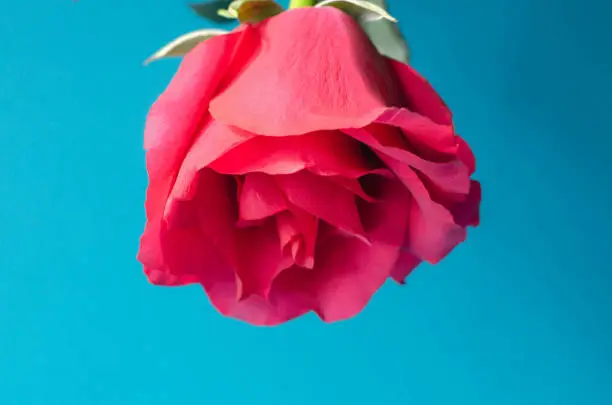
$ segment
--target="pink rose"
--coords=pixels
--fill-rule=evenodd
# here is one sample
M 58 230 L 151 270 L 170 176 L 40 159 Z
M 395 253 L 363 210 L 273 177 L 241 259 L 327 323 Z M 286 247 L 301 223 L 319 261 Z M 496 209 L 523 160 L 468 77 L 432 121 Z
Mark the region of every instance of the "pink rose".
M 276 325 L 312 310 L 325 321 L 338 321 L 358 314 L 389 276 L 400 283 L 423 260 L 435 264 L 466 238 L 466 227 L 479 224 L 480 183 L 469 179 L 476 165 L 468 145 L 455 133 L 450 111 L 432 87 L 408 65 L 380 56 L 354 19 L 336 9 L 327 7 L 289 10 L 264 21 L 200 43 L 183 61 L 172 82 L 150 110 L 145 131 L 146 161 L 150 182 L 146 198 L 147 222 L 138 256 L 151 283 L 162 285 L 201 284 L 220 313 L 259 325 Z

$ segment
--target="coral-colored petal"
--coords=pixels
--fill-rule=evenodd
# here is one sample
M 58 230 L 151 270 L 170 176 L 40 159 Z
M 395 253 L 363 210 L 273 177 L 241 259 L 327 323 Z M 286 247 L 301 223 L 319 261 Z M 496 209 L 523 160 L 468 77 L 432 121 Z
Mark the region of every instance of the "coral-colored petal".
M 257 296 L 252 296 L 242 301 L 232 300 L 228 293 L 223 295 L 216 291 L 214 301 L 221 312 L 257 325 L 275 325 L 292 319 L 314 309 L 325 321 L 332 322 L 352 317 L 362 310 L 372 296 L 390 275 L 398 256 L 399 246 L 406 229 L 407 211 L 402 209 L 409 200 L 406 192 L 395 186 L 391 191 L 398 194 L 391 195 L 383 202 L 371 204 L 368 216 L 373 224 L 369 237 L 375 242 L 370 246 L 354 238 L 348 238 L 327 225 L 322 236 L 318 241 L 317 260 L 313 270 L 296 267 L 289 268 L 276 277 L 269 293 L 269 302 Z
M 400 284 L 404 284 L 405 280 L 408 276 L 421 262 L 421 260 L 407 250 L 402 249 L 395 265 L 391 272 L 391 276 L 396 282 Z
M 300 235 L 300 231 L 297 225 L 293 216 L 289 211 L 285 211 L 276 216 L 277 228 L 281 249 L 285 249 L 288 245 Z
M 303 268 L 311 269 L 314 267 L 315 257 L 316 241 L 318 233 L 319 221 L 317 217 L 293 205 L 290 209 L 296 224 L 300 232 L 303 243 L 301 244 L 300 249 L 297 253 L 295 259 L 295 264 Z
M 419 155 L 426 158 L 430 157 L 437 160 L 443 161 L 455 158 L 458 147 L 454 129 L 452 125 L 445 125 L 437 124 L 429 118 L 418 113 L 413 112 L 405 108 L 388 108 L 374 122 L 383 124 L 401 129 L 411 149 Z
M 479 181 L 472 181 L 469 193 L 465 200 L 460 202 L 451 208 L 456 223 L 464 227 L 471 226 L 475 227 L 479 225 L 480 219 L 479 211 L 481 199 L 481 187 Z
M 274 326 L 288 321 L 304 314 L 314 307 L 314 299 L 309 291 L 305 287 L 309 281 L 306 276 L 311 270 L 297 268 L 283 271 L 275 280 L 267 300 L 259 295 L 251 295 L 241 300 L 235 298 L 236 282 L 216 283 L 206 289 L 214 306 L 223 314 L 259 326 Z
M 179 285 L 195 282 L 212 282 L 218 278 L 221 273 L 229 271 L 233 274 L 227 258 L 234 257 L 233 238 L 231 231 L 231 204 L 227 204 L 227 190 L 224 186 L 225 179 L 210 171 L 206 170 L 198 175 L 197 180 L 201 183 L 197 188 L 197 193 L 191 201 L 172 201 L 166 220 L 156 222 L 160 225 L 155 236 L 159 241 L 158 250 L 153 253 L 163 258 L 163 267 L 151 266 L 148 255 L 150 251 L 146 248 L 156 245 L 145 243 L 139 258 L 145 266 L 145 272 L 152 283 L 166 285 Z M 215 189 L 207 198 L 203 198 L 211 189 Z
M 278 187 L 273 178 L 263 173 L 254 172 L 246 175 L 245 180 L 239 195 L 239 216 L 241 220 L 254 221 L 264 219 L 287 209 L 287 203 L 282 192 Z
M 399 80 L 404 95 L 407 109 L 429 118 L 436 123 L 442 125 L 452 125 L 452 113 L 436 91 L 426 79 L 425 79 L 409 65 L 389 58 L 386 58 L 394 70 Z
M 314 258 L 317 234 L 318 230 L 318 219 L 311 214 L 295 206 L 291 206 L 289 211 L 284 212 L 276 216 L 278 232 L 285 259 L 287 263 L 284 268 L 294 265 L 310 269 L 314 267 Z
M 150 189 L 147 196 L 147 211 L 149 216 L 163 209 L 163 205 L 172 185 L 173 177 L 178 171 L 181 163 L 190 146 L 199 128 L 206 118 L 208 105 L 231 62 L 232 49 L 241 37 L 239 32 L 213 38 L 200 44 L 184 58 L 173 80 L 151 108 L 147 118 L 145 130 L 145 148 L 147 152 L 147 168 L 150 179 Z
M 184 58 L 178 71 L 168 87 L 153 105 L 147 117 L 145 132 L 146 163 L 149 179 L 145 203 L 147 222 L 141 241 L 138 257 L 148 270 L 148 274 L 157 274 L 157 270 L 166 267 L 161 241 L 163 229 L 162 218 L 166 203 L 182 161 L 190 146 L 199 127 L 207 116 L 207 106 L 232 63 L 232 51 L 242 36 L 241 32 L 216 37 L 202 43 Z
M 259 136 L 226 153 L 209 166 L 218 172 L 229 174 L 242 174 L 256 172 L 261 172 L 274 175 L 294 173 L 307 168 L 311 171 L 320 175 L 340 175 L 351 178 L 356 178 L 371 170 L 366 159 L 362 154 L 359 142 L 338 131 L 320 131 L 299 136 L 273 137 Z
M 338 234 L 325 240 L 325 247 L 321 246 L 321 253 L 317 255 L 315 269 L 317 277 L 313 281 L 313 290 L 316 294 L 318 302 L 317 313 L 322 319 L 328 322 L 333 322 L 349 318 L 359 313 L 389 276 L 398 254 L 399 247 L 376 243 L 368 246 L 363 241 Z
M 457 156 L 459 160 L 463 162 L 463 163 L 468 169 L 470 175 L 474 173 L 476 169 L 476 160 L 474 155 L 470 147 L 464 139 L 458 136 L 457 137 L 458 147 Z
M 211 119 L 207 123 L 199 132 L 194 142 L 183 161 L 181 166 L 171 193 L 170 199 L 191 199 L 195 191 L 192 187 L 197 183 L 193 182 L 197 172 L 208 166 L 217 159 L 250 140 L 255 136 L 235 128 L 231 128 L 222 123 Z
M 466 229 L 456 223 L 452 214 L 447 208 L 433 201 L 423 183 L 412 169 L 394 159 L 381 155 L 381 157 L 408 189 L 416 202 L 410 205 L 409 234 L 406 242 L 411 252 L 420 258 L 432 263 L 436 263 L 444 257 L 458 244 L 464 241 L 466 236 Z
M 285 136 L 289 134 L 303 134 L 320 130 L 363 126 L 372 121 L 384 106 L 395 105 L 399 102 L 388 64 L 375 49 L 360 26 L 346 13 L 331 7 L 317 8 L 300 8 L 286 11 L 255 26 L 261 36 L 262 46 L 247 68 L 220 94 L 211 102 L 210 112 L 215 118 L 257 134 L 275 136 Z
M 282 268 L 286 269 L 295 265 L 298 265 L 298 257 L 304 249 L 304 241 L 294 218 L 290 212 L 286 211 L 276 216 L 277 228 L 283 256 Z M 314 257 L 312 257 L 312 261 L 314 261 Z
M 408 211 L 405 209 L 410 199 L 408 193 L 396 184 L 389 182 L 385 192 L 386 198 L 378 203 L 368 203 L 362 212 L 368 239 L 371 241 L 369 245 L 355 238 L 348 238 L 336 233 L 326 238 L 324 234 L 320 236 L 313 276 L 310 287 L 318 302 L 316 312 L 326 321 L 331 322 L 349 318 L 359 313 L 391 274 L 397 261 L 406 231 Z
M 277 176 L 276 180 L 289 202 L 311 214 L 348 233 L 358 237 L 363 237 L 364 233 L 355 201 L 355 197 L 351 192 L 327 179 L 305 171 L 289 175 Z
M 443 163 L 431 162 L 420 157 L 408 150 L 406 150 L 401 137 L 396 128 L 375 124 L 365 128 L 355 129 L 345 129 L 344 132 L 374 149 L 403 163 L 413 168 L 417 169 L 426 176 L 443 191 L 456 194 L 467 194 L 469 190 L 469 174 L 467 169 L 460 160 L 455 160 Z
M 189 248 L 200 244 L 201 236 L 196 228 L 171 231 L 164 225 L 155 235 L 149 233 L 149 237 L 153 236 L 159 239 L 162 243 L 148 243 L 147 238 L 143 238 L 143 244 L 138 258 L 144 266 L 144 272 L 151 283 L 156 285 L 179 286 L 198 282 L 202 279 L 200 271 L 203 263 L 203 259 L 198 251 L 193 251 Z M 163 258 L 163 264 L 160 266 L 160 258 Z M 149 250 L 153 245 L 157 250 Z M 179 247 L 178 251 L 174 247 Z
M 274 219 L 269 217 L 261 226 L 243 228 L 236 231 L 237 248 L 238 256 L 237 274 L 239 281 L 238 299 L 242 300 L 252 295 L 258 295 L 267 298 L 274 279 L 281 271 L 282 252 Z
M 377 200 L 373 202 L 358 201 L 358 207 L 364 230 L 369 241 L 402 247 L 406 238 L 408 211 L 412 198 L 403 183 L 396 178 L 390 179 L 382 178 L 377 181 Z M 389 220 L 389 215 L 395 216 L 395 221 Z

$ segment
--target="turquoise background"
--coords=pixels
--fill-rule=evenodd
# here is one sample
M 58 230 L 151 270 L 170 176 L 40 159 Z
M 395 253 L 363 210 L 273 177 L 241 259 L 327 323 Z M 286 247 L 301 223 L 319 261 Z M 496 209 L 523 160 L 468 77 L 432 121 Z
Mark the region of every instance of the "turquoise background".
M 412 45 L 414 65 L 438 88 L 455 112 L 457 126 L 479 156 L 477 175 L 484 187 L 482 225 L 440 265 L 420 267 L 402 288 L 389 282 L 358 318 L 329 326 L 312 315 L 277 328 L 256 328 L 217 315 L 198 286 L 171 289 L 148 285 L 135 258 L 144 221 L 143 200 L 146 185 L 141 134 L 146 111 L 177 68 L 177 61 L 160 62 L 144 69 L 140 63 L 155 49 L 180 34 L 207 24 L 193 15 L 181 0 L 5 1 L 0 16 L 0 400 L 1 405 L 322 404 L 532 404 L 612 404 L 612 310 L 610 130 L 612 55 L 610 51 L 612 5 L 604 0 L 391 0 L 392 7 Z

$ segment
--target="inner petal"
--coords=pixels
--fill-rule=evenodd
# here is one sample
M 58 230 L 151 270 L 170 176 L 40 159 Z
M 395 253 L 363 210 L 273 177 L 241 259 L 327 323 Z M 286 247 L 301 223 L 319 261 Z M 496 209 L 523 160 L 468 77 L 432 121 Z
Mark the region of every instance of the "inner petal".
M 263 173 L 255 173 L 246 174 L 239 197 L 239 219 L 247 221 L 257 221 L 274 215 L 288 208 L 284 195 L 275 182 L 273 178 Z
M 198 133 L 181 166 L 171 193 L 171 199 L 188 199 L 192 198 L 195 192 L 194 186 L 198 184 L 194 179 L 199 170 L 208 167 L 210 163 L 227 153 L 234 148 L 253 138 L 255 136 L 235 128 L 231 128 L 215 120 L 209 120 Z
M 405 142 L 397 128 L 378 124 L 372 124 L 365 128 L 355 129 L 346 129 L 344 132 L 374 149 L 384 162 L 384 156 L 391 157 L 405 165 L 417 169 L 430 179 L 439 187 L 446 192 L 457 194 L 467 194 L 469 190 L 469 177 L 468 168 L 458 159 L 440 163 L 427 160 L 419 156 L 407 149 Z
M 267 298 L 275 277 L 283 270 L 282 263 L 282 254 L 275 222 L 273 218 L 269 218 L 260 226 L 236 229 L 236 238 L 238 255 L 236 272 L 239 280 L 237 293 L 238 299 L 244 299 L 252 295 L 256 295 Z
M 304 268 L 311 269 L 314 265 L 315 250 L 318 227 L 318 219 L 312 215 L 297 207 L 291 206 L 289 211 L 283 212 L 276 216 L 278 232 L 282 250 L 284 255 L 284 264 L 285 268 L 295 265 Z
M 306 171 L 302 171 L 289 175 L 279 176 L 275 178 L 290 203 L 312 215 L 323 220 L 337 228 L 353 236 L 366 240 L 356 204 L 355 196 L 352 192 L 328 179 Z
M 247 173 L 260 172 L 273 175 L 294 173 L 304 169 L 308 169 L 320 175 L 340 175 L 351 178 L 355 178 L 374 168 L 371 161 L 364 155 L 362 145 L 357 141 L 339 131 L 319 131 L 300 136 L 270 137 L 258 136 L 234 148 L 216 159 L 209 167 L 220 173 L 239 175 Z

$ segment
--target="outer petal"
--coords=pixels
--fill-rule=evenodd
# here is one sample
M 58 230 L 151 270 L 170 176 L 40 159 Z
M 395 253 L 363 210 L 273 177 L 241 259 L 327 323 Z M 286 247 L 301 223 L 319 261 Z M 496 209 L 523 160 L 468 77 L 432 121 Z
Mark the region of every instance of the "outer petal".
M 409 232 L 406 243 L 410 251 L 418 257 L 433 263 L 440 261 L 445 256 L 458 244 L 464 241 L 466 237 L 466 232 L 465 228 L 457 224 L 451 212 L 446 207 L 433 201 L 429 193 L 415 172 L 409 167 L 392 158 L 380 156 L 410 191 L 416 203 L 410 204 Z
M 464 164 L 468 169 L 470 174 L 474 173 L 476 169 L 476 162 L 475 157 L 471 149 L 467 143 L 461 137 L 457 137 L 458 145 L 458 157 Z
M 481 195 L 481 187 L 479 181 L 472 181 L 469 193 L 465 200 L 458 203 L 452 208 L 452 212 L 455 218 L 456 223 L 464 227 L 471 226 L 478 226 L 480 222 L 479 210 L 482 196 Z
M 365 128 L 355 129 L 345 129 L 344 132 L 374 149 L 387 155 L 404 164 L 420 171 L 439 187 L 446 192 L 459 194 L 467 194 L 469 190 L 469 176 L 468 169 L 457 159 L 441 163 L 429 161 L 406 149 L 406 145 L 401 142 L 401 138 L 396 128 L 378 125 L 377 127 L 373 125 Z
M 421 156 L 430 160 L 442 162 L 454 159 L 457 153 L 458 147 L 458 142 L 452 125 L 444 125 L 438 124 L 426 116 L 420 114 L 409 110 L 406 108 L 389 108 L 377 118 L 375 122 L 399 128 L 403 133 L 405 138 L 411 149 Z
M 422 261 L 406 249 L 402 249 L 400 253 L 397 261 L 391 273 L 391 277 L 400 284 L 404 284 L 406 278 Z
M 154 269 L 165 267 L 161 245 L 160 234 L 163 230 L 162 217 L 166 201 L 182 162 L 199 127 L 207 117 L 207 109 L 209 101 L 214 95 L 232 61 L 231 53 L 244 34 L 240 32 L 216 37 L 202 43 L 185 57 L 176 75 L 166 90 L 153 105 L 148 116 L 145 131 L 146 164 L 149 177 L 149 186 L 147 190 L 146 201 L 147 224 L 142 238 L 138 258 L 146 267 Z
M 302 134 L 319 130 L 355 127 L 360 127 L 372 121 L 385 106 L 394 105 L 399 102 L 388 64 L 376 50 L 358 24 L 346 13 L 331 7 L 317 8 L 301 8 L 287 11 L 265 21 L 255 27 L 260 33 L 263 45 L 247 68 L 217 97 L 211 102 L 210 111 L 215 118 L 257 134 L 277 136 L 285 136 L 289 134 Z
M 404 96 L 405 106 L 412 111 L 429 118 L 434 122 L 441 125 L 452 125 L 452 113 L 432 86 L 415 70 L 410 66 L 404 63 L 388 58 L 386 58 L 394 70 L 400 82 Z
M 227 282 L 229 278 L 235 277 L 234 266 L 231 259 L 235 257 L 234 240 L 231 225 L 234 208 L 228 198 L 228 184 L 222 176 L 207 170 L 198 174 L 194 181 L 200 183 L 191 201 L 172 200 L 166 220 L 160 220 L 149 224 L 152 230 L 156 225 L 158 233 L 152 235 L 159 244 L 144 243 L 141 251 L 146 273 L 152 283 L 166 285 L 180 285 L 192 282 L 200 282 L 208 285 Z M 163 258 L 163 266 L 153 266 L 147 260 L 147 250 L 152 247 L 158 249 L 157 255 Z
M 209 167 L 212 162 L 236 148 L 254 138 L 254 135 L 239 130 L 235 128 L 231 128 L 217 121 L 211 119 L 203 126 L 185 157 L 176 176 L 175 182 L 169 198 L 172 199 L 190 199 L 194 192 L 193 188 L 197 183 L 193 181 L 197 172 L 204 168 Z

